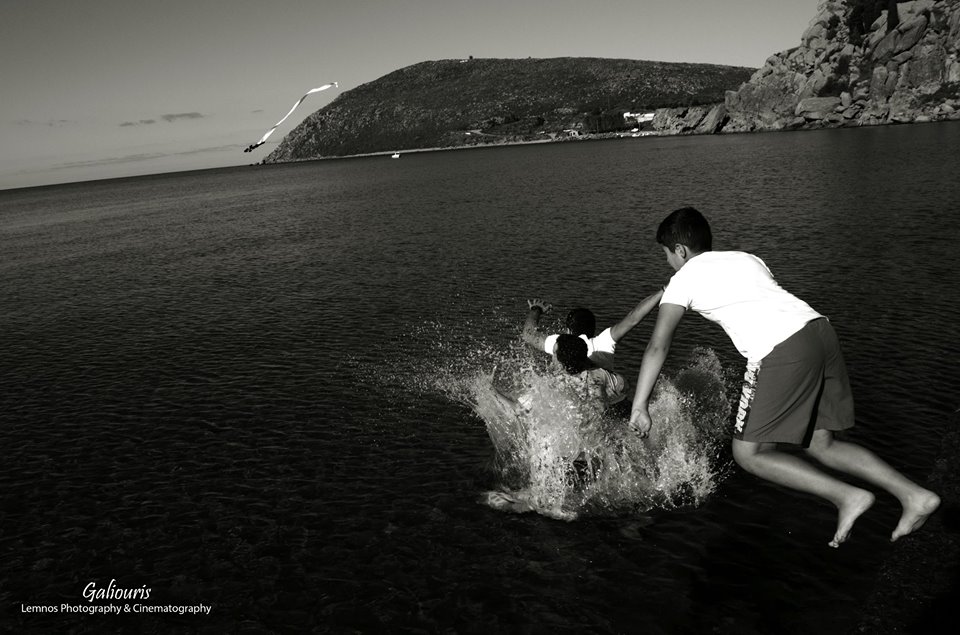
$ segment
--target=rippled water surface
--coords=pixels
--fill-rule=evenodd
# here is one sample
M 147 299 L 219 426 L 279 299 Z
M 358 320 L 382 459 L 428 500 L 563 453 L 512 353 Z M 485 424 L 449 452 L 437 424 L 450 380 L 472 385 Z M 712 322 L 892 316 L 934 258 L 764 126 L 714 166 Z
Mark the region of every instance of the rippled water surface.
M 853 438 L 921 482 L 935 460 L 947 417 L 960 406 L 956 379 L 960 181 L 954 172 L 960 125 L 933 124 L 839 131 L 568 143 L 218 170 L 0 192 L 0 606 L 7 624 L 19 632 L 101 632 L 121 627 L 154 631 L 456 631 L 579 629 L 594 632 L 846 633 L 855 624 L 900 512 L 895 500 L 883 494 L 840 551 L 827 548 L 836 512 L 822 501 L 777 488 L 734 469 L 700 505 L 582 517 L 573 522 L 499 512 L 480 503 L 481 493 L 497 485 L 492 446 L 480 418 L 442 389 L 499 357 L 516 354 L 527 297 L 545 297 L 560 309 L 586 303 L 609 326 L 671 275 L 653 236 L 658 220 L 675 207 L 695 204 L 713 221 L 717 249 L 744 249 L 761 255 L 783 285 L 832 319 L 843 342 L 858 409 Z M 26 615 L 21 604 L 82 604 L 85 584 L 151 587 L 155 603 L 214 605 L 209 617 Z M 682 322 L 668 367 L 676 372 L 697 345 L 712 348 L 733 377 L 743 363 L 718 328 L 692 315 Z M 618 367 L 634 380 L 651 318 L 618 347 Z M 544 320 L 558 327 L 562 309 Z

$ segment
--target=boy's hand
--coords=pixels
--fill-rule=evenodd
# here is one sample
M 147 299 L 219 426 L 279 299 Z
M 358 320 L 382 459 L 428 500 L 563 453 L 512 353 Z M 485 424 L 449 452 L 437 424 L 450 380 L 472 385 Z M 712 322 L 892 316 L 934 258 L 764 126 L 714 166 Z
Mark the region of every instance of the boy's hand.
M 642 438 L 646 438 L 652 426 L 652 421 L 646 407 L 635 407 L 631 413 L 631 417 L 628 426 Z
M 527 300 L 529 309 L 539 308 L 542 313 L 547 313 L 552 309 L 552 305 L 538 298 L 536 298 Z

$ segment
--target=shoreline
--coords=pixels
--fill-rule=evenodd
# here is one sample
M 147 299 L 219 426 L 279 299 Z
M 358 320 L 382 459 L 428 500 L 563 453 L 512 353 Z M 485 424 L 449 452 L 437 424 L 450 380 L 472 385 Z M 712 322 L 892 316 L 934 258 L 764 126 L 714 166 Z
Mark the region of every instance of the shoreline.
M 262 161 L 249 165 L 258 166 L 277 165 L 316 161 L 361 158 L 383 156 L 390 157 L 397 152 L 401 157 L 406 154 L 478 149 L 522 145 L 533 145 L 555 143 L 562 142 L 552 139 L 516 141 L 497 143 L 489 143 L 455 146 L 444 146 L 378 151 L 345 155 L 327 156 L 268 162 Z
M 630 133 L 591 133 L 559 139 L 540 139 L 521 141 L 510 141 L 453 146 L 441 146 L 379 151 L 344 155 L 326 156 L 267 162 L 263 160 L 248 165 L 254 167 L 300 163 L 304 162 L 362 158 L 384 156 L 389 157 L 396 153 L 402 156 L 406 154 L 480 149 L 514 146 L 562 143 L 574 143 L 611 140 L 624 140 L 677 137 L 719 137 L 762 134 L 785 133 L 797 133 L 830 130 L 838 130 L 898 126 L 941 124 L 959 122 L 959 119 L 902 122 L 894 121 L 870 124 L 852 125 L 763 129 L 748 131 L 736 131 L 711 133 L 657 131 L 648 131 L 635 137 Z

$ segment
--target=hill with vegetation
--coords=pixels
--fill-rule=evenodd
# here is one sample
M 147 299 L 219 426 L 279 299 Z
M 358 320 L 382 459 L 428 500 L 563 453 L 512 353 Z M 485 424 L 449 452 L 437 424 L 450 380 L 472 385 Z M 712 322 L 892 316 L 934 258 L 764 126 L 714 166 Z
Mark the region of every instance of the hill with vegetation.
M 630 127 L 623 119 L 623 112 L 652 112 L 660 108 L 697 106 L 722 102 L 726 91 L 742 85 L 755 69 L 719 65 L 590 58 L 512 59 L 479 59 L 422 61 L 340 94 L 333 102 L 309 116 L 287 136 L 263 162 L 278 162 L 423 148 L 540 140 L 564 136 L 564 131 L 605 132 Z

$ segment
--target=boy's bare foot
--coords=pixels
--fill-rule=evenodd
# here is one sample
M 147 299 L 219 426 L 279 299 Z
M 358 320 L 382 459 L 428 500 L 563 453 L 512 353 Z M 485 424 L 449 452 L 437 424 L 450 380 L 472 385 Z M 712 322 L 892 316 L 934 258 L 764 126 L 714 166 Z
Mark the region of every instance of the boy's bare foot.
M 927 490 L 922 490 L 913 496 L 904 504 L 901 518 L 891 537 L 892 542 L 920 528 L 928 517 L 939 507 L 941 501 L 938 495 Z
M 838 505 L 838 523 L 837 530 L 833 539 L 828 543 L 831 548 L 838 548 L 840 544 L 846 541 L 857 518 L 873 505 L 875 497 L 872 493 L 865 490 L 856 489 L 854 493 L 846 500 L 842 504 Z

